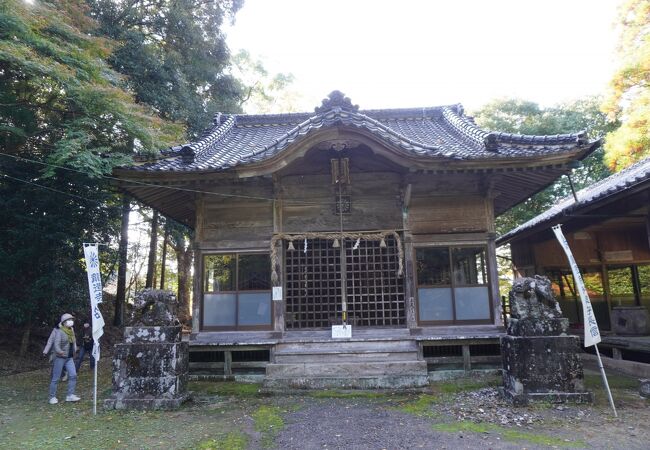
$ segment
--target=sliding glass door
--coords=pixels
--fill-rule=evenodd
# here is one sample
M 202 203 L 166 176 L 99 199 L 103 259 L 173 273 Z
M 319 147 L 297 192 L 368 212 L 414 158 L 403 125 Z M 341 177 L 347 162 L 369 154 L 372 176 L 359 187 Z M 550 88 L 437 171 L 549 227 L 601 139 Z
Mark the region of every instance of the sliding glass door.
M 232 253 L 226 254 L 207 255 L 204 257 L 203 288 L 202 329 L 209 330 L 239 330 L 270 329 L 272 325 L 271 304 L 270 259 L 268 254 Z
M 462 247 L 428 247 L 416 248 L 417 293 L 418 303 L 418 323 L 425 325 L 429 324 L 492 323 L 492 318 L 489 285 L 487 275 L 486 255 L 484 247 Z

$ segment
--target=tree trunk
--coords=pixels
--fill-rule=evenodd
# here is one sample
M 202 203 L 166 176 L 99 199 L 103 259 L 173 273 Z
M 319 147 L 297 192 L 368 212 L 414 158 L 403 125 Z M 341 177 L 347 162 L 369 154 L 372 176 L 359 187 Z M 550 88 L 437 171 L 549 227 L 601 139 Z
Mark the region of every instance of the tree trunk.
M 154 288 L 155 267 L 157 248 L 157 234 L 159 214 L 157 210 L 154 210 L 152 219 L 151 228 L 151 233 L 149 250 L 148 261 L 148 265 L 145 284 L 145 288 Z
M 122 327 L 124 323 L 124 311 L 126 288 L 127 255 L 128 247 L 128 232 L 129 224 L 130 202 L 130 197 L 124 194 L 122 205 L 122 217 L 121 232 L 119 248 L 119 261 L 117 281 L 117 291 L 115 301 L 115 307 L 113 325 Z
M 189 306 L 190 300 L 191 276 L 191 271 L 193 256 L 193 250 L 190 243 L 186 248 L 177 248 L 176 253 L 178 268 L 178 286 L 177 297 L 179 304 L 179 308 L 178 312 L 179 320 L 183 323 L 187 324 L 191 315 Z
M 165 277 L 166 265 L 165 267 L 166 262 L 167 248 L 169 236 L 169 230 L 166 225 L 165 230 L 162 251 L 161 271 L 160 284 L 160 288 L 162 291 L 165 287 Z
M 26 354 L 29 346 L 30 336 L 31 336 L 32 320 L 31 315 L 30 315 L 25 325 L 22 336 L 21 343 L 19 351 L 19 356 L 23 358 Z

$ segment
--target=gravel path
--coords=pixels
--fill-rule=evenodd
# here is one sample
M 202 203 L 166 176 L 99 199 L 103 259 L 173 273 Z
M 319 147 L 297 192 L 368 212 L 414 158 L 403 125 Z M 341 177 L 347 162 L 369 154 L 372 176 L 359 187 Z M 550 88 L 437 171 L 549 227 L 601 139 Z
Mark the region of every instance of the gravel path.
M 309 450 L 338 449 L 538 449 L 569 447 L 574 448 L 641 450 L 650 450 L 650 407 L 633 399 L 628 403 L 619 401 L 619 419 L 614 419 L 609 410 L 586 405 L 535 406 L 527 408 L 513 408 L 501 400 L 495 388 L 485 388 L 477 391 L 459 393 L 430 405 L 426 413 L 420 415 L 407 413 L 398 408 L 398 402 L 384 399 L 352 398 L 328 398 L 322 399 L 302 397 L 298 408 L 284 416 L 285 426 L 275 439 L 276 448 Z M 464 429 L 462 425 L 477 425 L 479 431 Z M 440 431 L 438 427 L 449 425 L 449 431 Z M 543 440 L 551 439 L 551 445 Z
M 360 450 L 371 449 L 472 449 L 485 448 L 522 449 L 521 445 L 499 441 L 494 434 L 456 433 L 434 432 L 430 419 L 407 414 L 365 401 L 354 401 L 332 399 L 313 402 L 296 412 L 285 417 L 286 427 L 276 438 L 277 448 L 298 450 L 335 449 Z M 543 448 L 545 447 L 525 446 L 529 449 Z

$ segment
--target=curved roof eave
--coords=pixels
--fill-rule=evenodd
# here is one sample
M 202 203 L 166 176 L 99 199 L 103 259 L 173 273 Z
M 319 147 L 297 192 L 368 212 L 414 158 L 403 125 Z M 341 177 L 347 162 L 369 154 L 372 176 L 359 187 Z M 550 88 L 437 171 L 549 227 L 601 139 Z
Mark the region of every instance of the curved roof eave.
M 646 158 L 616 174 L 612 175 L 589 186 L 577 192 L 578 201 L 576 202 L 573 196 L 568 196 L 561 200 L 554 206 L 530 220 L 508 232 L 497 239 L 497 245 L 506 245 L 521 234 L 529 234 L 558 221 L 557 219 L 577 211 L 595 207 L 613 197 L 630 190 L 650 181 L 650 158 Z

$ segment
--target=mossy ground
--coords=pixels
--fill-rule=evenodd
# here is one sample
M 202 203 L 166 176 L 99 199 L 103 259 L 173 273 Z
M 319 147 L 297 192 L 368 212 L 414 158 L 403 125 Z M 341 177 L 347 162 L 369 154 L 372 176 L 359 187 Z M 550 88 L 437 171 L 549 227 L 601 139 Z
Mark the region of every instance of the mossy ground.
M 100 401 L 110 394 L 110 360 L 103 360 L 100 367 L 98 392 L 100 399 L 97 416 L 92 414 L 92 373 L 86 369 L 81 371 L 77 392 L 83 400 L 73 404 L 62 402 L 55 406 L 47 404 L 48 367 L 39 370 L 0 378 L 0 448 L 140 449 L 222 449 L 277 448 L 280 434 L 291 431 L 291 414 L 304 406 L 325 405 L 332 401 L 349 408 L 368 408 L 401 417 L 397 421 L 408 420 L 409 416 L 429 424 L 431 431 L 439 433 L 459 433 L 495 437 L 505 441 L 548 447 L 583 447 L 595 437 L 588 428 L 577 430 L 550 404 L 539 404 L 532 407 L 538 413 L 546 414 L 546 422 L 527 429 L 457 420 L 441 411 L 441 406 L 454 400 L 459 393 L 498 386 L 498 378 L 466 379 L 434 383 L 427 388 L 416 392 L 394 391 L 361 391 L 321 390 L 302 395 L 263 393 L 260 385 L 229 382 L 193 382 L 189 385 L 195 399 L 174 412 L 139 412 L 103 411 Z M 607 374 L 626 430 L 634 420 L 641 421 L 649 417 L 650 402 L 639 397 L 636 391 L 639 381 L 629 377 Z M 607 426 L 618 429 L 618 422 L 610 418 L 607 400 L 599 374 L 588 371 L 585 380 L 587 388 L 595 392 L 597 403 L 593 406 L 580 406 L 590 414 L 592 429 Z M 59 399 L 63 398 L 66 382 L 59 385 Z M 644 429 L 640 421 L 637 428 Z
M 485 423 L 477 423 L 466 421 L 458 421 L 451 423 L 439 423 L 433 425 L 433 429 L 440 432 L 455 433 L 463 432 L 470 433 L 485 433 L 496 434 L 506 441 L 521 442 L 550 447 L 554 447 L 583 448 L 589 445 L 581 440 L 573 440 L 560 438 L 541 433 L 537 433 L 499 426 L 497 425 Z
M 76 391 L 83 399 L 77 403 L 63 403 L 66 383 L 60 383 L 58 391 L 59 405 L 47 404 L 48 369 L 4 377 L 0 380 L 0 448 L 31 448 L 120 449 L 124 448 L 171 449 L 191 448 L 212 449 L 247 449 L 255 434 L 250 416 L 257 411 L 266 411 L 260 407 L 269 399 L 259 393 L 259 385 L 227 382 L 217 383 L 198 382 L 189 384 L 195 399 L 176 411 L 168 412 L 157 411 L 131 412 L 103 410 L 101 400 L 110 394 L 110 361 L 104 360 L 100 365 L 98 388 L 98 414 L 93 416 L 92 387 L 92 372 L 82 369 Z M 255 417 L 267 417 L 263 423 L 275 424 L 269 415 L 259 415 Z

